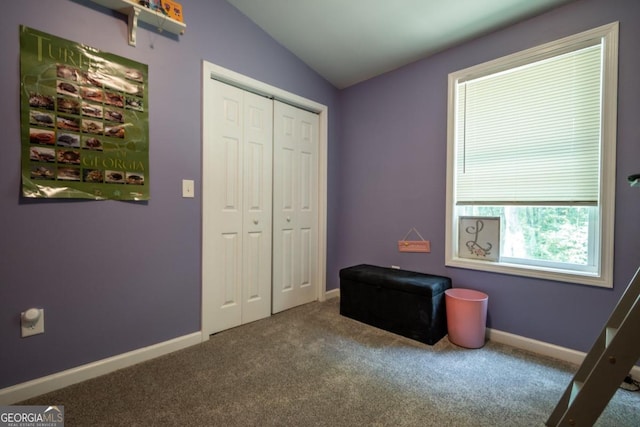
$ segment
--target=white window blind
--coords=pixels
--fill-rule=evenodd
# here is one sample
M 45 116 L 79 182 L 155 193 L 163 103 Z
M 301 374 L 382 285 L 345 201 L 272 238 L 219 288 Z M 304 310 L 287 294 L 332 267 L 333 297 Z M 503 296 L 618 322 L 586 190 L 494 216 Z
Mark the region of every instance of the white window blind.
M 456 88 L 456 185 L 455 204 L 501 204 L 583 204 L 596 205 L 599 198 L 602 65 L 602 43 L 519 67 L 466 81 L 458 81 Z

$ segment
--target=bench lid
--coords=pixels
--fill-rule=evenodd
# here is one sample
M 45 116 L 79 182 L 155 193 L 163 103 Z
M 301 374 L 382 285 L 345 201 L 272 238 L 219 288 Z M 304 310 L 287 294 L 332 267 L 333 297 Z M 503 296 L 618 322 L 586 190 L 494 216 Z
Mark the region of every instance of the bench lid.
M 451 288 L 451 279 L 447 277 L 427 274 L 412 271 L 395 269 L 365 264 L 355 266 L 346 268 L 340 270 L 340 278 L 368 284 L 384 288 L 395 289 L 402 291 L 423 295 L 432 296 L 442 293 L 447 289 Z

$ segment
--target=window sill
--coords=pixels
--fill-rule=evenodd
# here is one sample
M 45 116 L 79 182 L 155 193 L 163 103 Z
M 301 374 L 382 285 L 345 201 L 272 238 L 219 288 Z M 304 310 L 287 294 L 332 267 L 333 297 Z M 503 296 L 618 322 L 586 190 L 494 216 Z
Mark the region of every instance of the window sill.
M 605 288 L 613 288 L 613 283 L 611 275 L 597 275 L 596 273 L 578 272 L 535 266 L 528 266 L 468 259 L 453 257 L 445 261 L 445 266 L 490 272 L 511 275 L 541 279 L 560 282 L 574 283 L 584 285 L 595 286 Z

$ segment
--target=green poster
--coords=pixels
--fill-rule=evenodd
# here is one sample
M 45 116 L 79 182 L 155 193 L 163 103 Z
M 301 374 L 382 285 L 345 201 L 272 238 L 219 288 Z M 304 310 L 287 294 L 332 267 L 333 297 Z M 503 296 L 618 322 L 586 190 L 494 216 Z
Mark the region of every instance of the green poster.
M 21 144 L 22 196 L 32 198 L 66 198 L 134 200 L 149 200 L 148 66 L 131 60 L 41 32 L 21 25 L 20 31 L 21 115 Z

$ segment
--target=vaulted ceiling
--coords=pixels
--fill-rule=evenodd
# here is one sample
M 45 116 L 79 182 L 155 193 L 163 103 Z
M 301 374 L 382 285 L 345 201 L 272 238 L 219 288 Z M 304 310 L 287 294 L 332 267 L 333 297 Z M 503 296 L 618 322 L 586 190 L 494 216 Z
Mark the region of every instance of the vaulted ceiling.
M 423 58 L 471 39 L 526 19 L 575 0 L 227 0 L 272 37 L 336 87 L 344 88 Z

